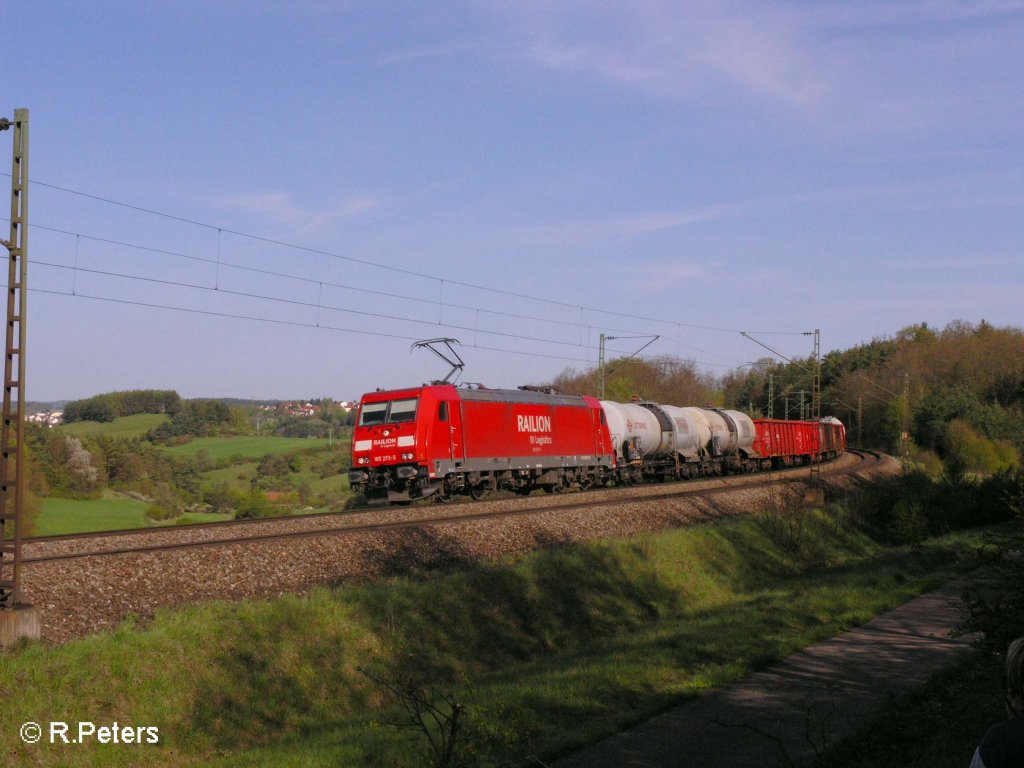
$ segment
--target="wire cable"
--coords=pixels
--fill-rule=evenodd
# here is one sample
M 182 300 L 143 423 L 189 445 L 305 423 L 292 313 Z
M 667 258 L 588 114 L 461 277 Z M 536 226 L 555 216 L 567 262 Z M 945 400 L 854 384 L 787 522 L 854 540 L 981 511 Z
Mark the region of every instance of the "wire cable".
M 446 282 L 466 288 L 569 308 L 582 310 L 619 317 L 701 330 L 728 333 L 742 333 L 740 329 L 685 323 L 590 307 L 583 307 L 565 302 L 447 278 L 363 259 L 219 226 L 137 205 L 36 180 L 30 180 L 30 184 L 143 213 L 221 233 L 226 233 L 264 243 L 398 273 L 442 283 Z M 801 332 L 769 331 L 756 331 L 763 335 L 800 335 Z M 4 176 L 11 177 L 7 172 Z

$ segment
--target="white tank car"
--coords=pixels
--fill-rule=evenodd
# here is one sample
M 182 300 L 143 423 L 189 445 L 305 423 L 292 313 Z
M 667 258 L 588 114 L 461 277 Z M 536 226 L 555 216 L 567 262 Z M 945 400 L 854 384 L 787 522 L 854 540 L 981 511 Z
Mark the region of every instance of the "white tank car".
M 716 456 L 737 451 L 750 452 L 756 436 L 755 427 L 750 417 L 740 411 L 709 409 L 701 409 L 709 421 L 711 430 L 712 454 Z
M 619 403 L 601 400 L 601 404 L 605 412 L 611 438 L 616 455 L 621 462 L 624 458 L 624 446 L 628 440 L 636 439 L 635 444 L 640 456 L 644 458 L 655 455 L 662 451 L 663 436 L 659 420 L 653 412 L 639 405 Z
M 746 453 L 750 453 L 756 438 L 756 429 L 752 419 L 747 414 L 737 411 L 729 410 L 725 412 L 731 417 L 736 426 L 737 444 L 737 449 L 742 452 Z
M 711 428 L 707 417 L 700 408 L 664 405 L 660 407 L 672 422 L 674 431 L 674 450 L 689 460 L 700 460 L 702 452 L 707 450 L 711 437 Z

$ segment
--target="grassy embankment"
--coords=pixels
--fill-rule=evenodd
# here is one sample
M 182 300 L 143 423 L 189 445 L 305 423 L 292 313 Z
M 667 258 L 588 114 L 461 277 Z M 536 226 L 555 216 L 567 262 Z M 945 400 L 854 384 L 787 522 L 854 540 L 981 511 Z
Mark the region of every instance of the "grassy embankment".
M 861 532 L 840 509 L 807 514 L 796 537 L 769 536 L 763 517 L 580 546 L 554 548 L 489 564 L 458 563 L 454 552 L 445 567 L 408 577 L 315 591 L 311 596 L 235 604 L 211 603 L 162 613 L 145 629 L 127 625 L 115 632 L 52 648 L 33 646 L 0 658 L 0 690 L 10 731 L 23 721 L 79 720 L 159 727 L 159 746 L 25 746 L 13 731 L 4 734 L 2 749 L 10 764 L 282 766 L 395 766 L 422 756 L 425 742 L 412 732 L 378 724 L 401 717 L 379 683 L 432 685 L 466 706 L 461 741 L 494 751 L 496 762 L 538 753 L 547 760 L 635 723 L 893 607 L 971 566 L 980 533 L 972 532 L 931 539 L 918 548 L 884 548 Z M 424 533 L 421 545 L 444 547 Z M 966 764 L 959 753 L 947 764 Z

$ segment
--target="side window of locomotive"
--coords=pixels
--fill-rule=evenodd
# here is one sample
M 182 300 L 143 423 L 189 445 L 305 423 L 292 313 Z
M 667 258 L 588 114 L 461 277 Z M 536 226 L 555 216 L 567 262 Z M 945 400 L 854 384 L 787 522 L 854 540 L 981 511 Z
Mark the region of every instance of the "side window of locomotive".
M 449 417 L 448 406 L 448 401 L 443 401 L 439 403 L 438 416 L 438 422 L 447 422 Z
M 388 404 L 387 402 L 380 402 L 376 403 L 365 403 L 360 414 L 359 426 L 367 426 L 384 423 L 386 419 Z
M 416 416 L 418 401 L 417 399 L 408 399 L 406 400 L 396 400 L 391 402 L 390 417 L 390 422 L 395 423 L 411 421 L 415 420 Z

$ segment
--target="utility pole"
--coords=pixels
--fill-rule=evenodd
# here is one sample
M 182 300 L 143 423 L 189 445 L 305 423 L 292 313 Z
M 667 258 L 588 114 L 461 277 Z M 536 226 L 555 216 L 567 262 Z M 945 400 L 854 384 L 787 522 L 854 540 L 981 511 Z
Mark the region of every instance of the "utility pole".
M 805 391 L 800 389 L 800 417 L 803 421 L 811 417 L 820 424 L 821 412 L 821 372 L 820 349 L 820 329 L 816 329 L 812 332 L 803 332 L 802 336 L 814 336 L 814 345 L 812 370 L 791 360 L 763 342 L 759 341 L 750 334 L 744 331 L 738 332 L 743 336 L 749 339 L 790 363 L 798 366 L 812 376 L 811 402 L 809 406 L 805 408 L 804 396 Z M 815 455 L 812 451 L 810 472 L 812 484 L 820 478 L 820 469 L 814 460 Z M 788 416 L 788 401 L 787 403 L 787 418 Z
M 857 447 L 863 447 L 863 434 L 862 430 L 863 418 L 863 397 L 858 397 L 857 422 Z
M 605 399 L 605 393 L 606 376 L 605 363 L 606 341 L 618 339 L 639 339 L 646 338 L 650 340 L 625 359 L 632 358 L 639 354 L 645 348 L 659 339 L 660 335 L 645 336 L 647 335 L 635 336 L 607 336 L 601 332 L 599 339 L 599 359 L 598 363 L 599 377 L 599 399 Z
M 821 426 L 821 370 L 820 347 L 820 329 L 814 329 L 813 378 L 811 404 L 811 417 L 817 426 L 820 436 L 824 436 Z M 820 482 L 820 462 L 815 461 L 815 456 L 812 452 L 810 471 L 810 479 L 812 486 Z M 825 446 L 821 444 L 820 449 L 822 455 L 825 450 Z
M 6 118 L 0 118 L 0 130 L 14 129 L 10 221 L 10 239 L 3 242 L 9 253 L 6 347 L 0 437 L 0 647 L 5 647 L 23 637 L 38 638 L 40 629 L 38 611 L 21 603 L 20 578 L 22 530 L 26 481 L 25 432 L 25 360 L 27 304 L 29 113 L 27 109 L 16 109 L 13 122 Z
M 774 374 L 769 372 L 768 383 L 768 396 L 767 419 L 774 419 Z
M 903 396 L 901 443 L 901 455 L 904 473 L 910 470 L 910 436 L 909 432 L 910 428 L 909 387 L 909 372 L 905 372 Z

